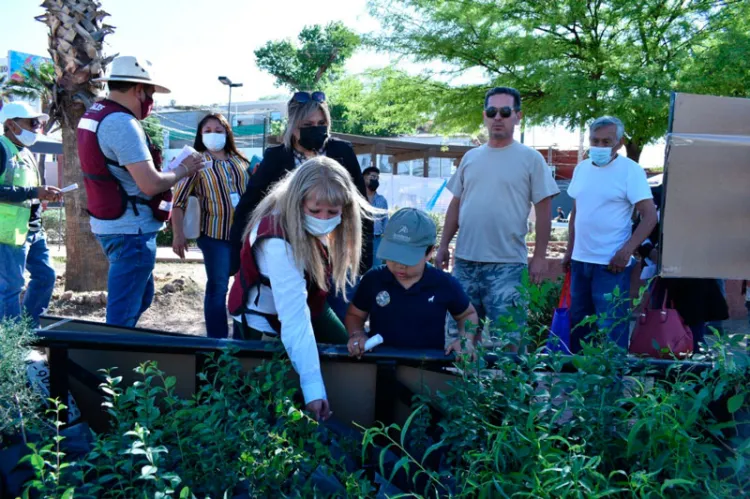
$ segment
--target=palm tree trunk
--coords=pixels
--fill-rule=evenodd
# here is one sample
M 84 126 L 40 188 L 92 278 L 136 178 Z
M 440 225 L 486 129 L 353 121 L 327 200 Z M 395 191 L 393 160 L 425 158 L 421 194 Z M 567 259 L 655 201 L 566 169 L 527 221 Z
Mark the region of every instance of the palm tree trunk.
M 75 291 L 88 291 L 107 290 L 108 262 L 95 236 L 91 233 L 87 208 L 87 199 L 77 147 L 76 127 L 85 110 L 81 103 L 68 101 L 66 97 L 62 103 L 68 118 L 62 124 L 63 152 L 63 175 L 67 184 L 78 183 L 79 188 L 65 195 L 66 225 L 65 238 L 66 252 L 65 289 Z

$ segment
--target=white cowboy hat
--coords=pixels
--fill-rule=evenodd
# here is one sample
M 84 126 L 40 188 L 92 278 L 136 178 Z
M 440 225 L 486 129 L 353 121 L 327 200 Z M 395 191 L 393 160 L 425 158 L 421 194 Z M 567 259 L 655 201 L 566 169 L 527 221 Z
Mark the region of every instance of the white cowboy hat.
M 10 102 L 4 103 L 0 109 L 0 122 L 4 122 L 9 119 L 15 119 L 19 118 L 24 119 L 40 119 L 44 121 L 49 121 L 49 115 L 39 112 L 34 111 L 28 103 L 20 101 L 16 101 L 14 102 Z
M 115 58 L 109 66 L 108 70 L 104 77 L 92 80 L 96 82 L 118 81 L 140 83 L 154 86 L 157 93 L 170 93 L 171 91 L 166 87 L 157 83 L 152 79 L 153 67 L 150 61 L 145 60 L 132 56 L 120 56 Z

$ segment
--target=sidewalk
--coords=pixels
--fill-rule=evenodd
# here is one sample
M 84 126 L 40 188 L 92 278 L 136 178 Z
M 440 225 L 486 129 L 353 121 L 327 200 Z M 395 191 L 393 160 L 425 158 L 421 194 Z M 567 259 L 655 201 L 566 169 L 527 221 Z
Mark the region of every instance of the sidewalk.
M 156 259 L 157 263 L 203 263 L 203 256 L 201 251 L 196 247 L 191 247 L 185 256 L 186 256 L 185 260 L 180 259 L 173 251 L 171 247 L 157 247 L 157 252 Z M 60 246 L 56 244 L 50 244 L 49 247 L 51 257 L 65 258 L 66 254 L 66 249 L 64 245 Z

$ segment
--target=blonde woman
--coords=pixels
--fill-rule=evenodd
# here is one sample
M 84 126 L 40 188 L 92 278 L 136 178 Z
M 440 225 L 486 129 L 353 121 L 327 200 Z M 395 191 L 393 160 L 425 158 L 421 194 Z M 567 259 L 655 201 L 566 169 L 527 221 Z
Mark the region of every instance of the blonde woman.
M 212 166 L 178 184 L 174 196 L 174 208 L 172 217 L 173 239 L 173 251 L 184 260 L 188 244 L 183 229 L 184 214 L 190 196 L 196 196 L 201 206 L 200 233 L 197 243 L 203 254 L 207 277 L 204 308 L 207 336 L 213 338 L 228 338 L 228 321 L 226 313 L 226 298 L 230 275 L 230 255 L 231 249 L 229 238 L 235 207 L 246 190 L 250 175 L 248 169 L 250 164 L 246 157 L 237 149 L 230 125 L 220 113 L 206 115 L 199 123 L 194 148 L 203 154 L 205 160 L 212 162 Z
M 241 323 L 245 338 L 280 338 L 300 378 L 300 383 L 307 407 L 318 418 L 326 419 L 330 412 L 320 368 L 316 342 L 345 344 L 348 340 L 346 329 L 327 303 L 326 297 L 329 291 L 341 292 L 358 273 L 361 252 L 362 218 L 370 219 L 377 212 L 357 190 L 348 172 L 337 162 L 325 157 L 318 157 L 307 161 L 277 184 L 259 205 L 245 231 L 240 268 L 230 292 L 229 311 Z
M 243 243 L 242 236 L 250 216 L 267 193 L 271 185 L 278 181 L 288 172 L 293 170 L 309 159 L 324 156 L 335 160 L 344 167 L 360 194 L 366 198 L 366 187 L 359 163 L 351 144 L 330 136 L 331 120 L 330 112 L 324 92 L 296 92 L 288 104 L 288 120 L 286 129 L 283 135 L 283 144 L 267 148 L 247 191 L 242 197 L 236 209 L 231 235 L 232 251 L 232 273 L 239 269 L 239 254 Z M 372 222 L 365 221 L 363 228 L 363 238 L 362 271 L 369 269 L 372 264 Z M 346 308 L 344 303 L 338 312 L 343 321 Z

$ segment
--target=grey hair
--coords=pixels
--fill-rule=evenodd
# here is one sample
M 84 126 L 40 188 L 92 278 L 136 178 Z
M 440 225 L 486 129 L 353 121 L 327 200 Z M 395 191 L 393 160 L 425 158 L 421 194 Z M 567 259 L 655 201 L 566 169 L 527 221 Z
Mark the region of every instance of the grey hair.
M 618 141 L 623 137 L 625 132 L 624 125 L 621 120 L 613 116 L 603 116 L 598 118 L 591 124 L 590 129 L 590 134 L 592 134 L 596 131 L 602 128 L 610 126 L 616 126 L 616 137 Z
M 319 102 L 311 100 L 303 104 L 298 103 L 293 99 L 288 102 L 288 115 L 286 128 L 283 135 L 283 142 L 286 147 L 291 149 L 293 145 L 294 131 L 300 128 L 302 123 L 309 115 L 318 110 L 321 110 L 325 118 L 329 133 L 330 135 L 331 117 L 327 102 Z

